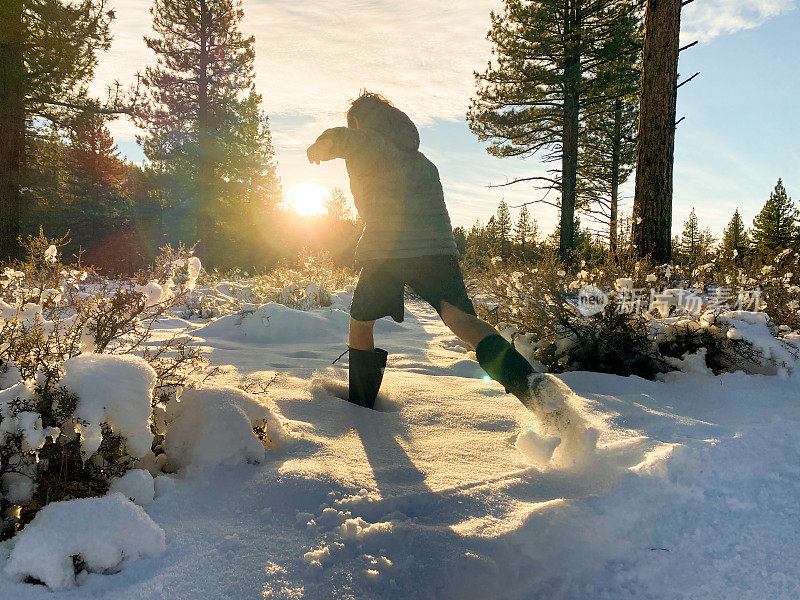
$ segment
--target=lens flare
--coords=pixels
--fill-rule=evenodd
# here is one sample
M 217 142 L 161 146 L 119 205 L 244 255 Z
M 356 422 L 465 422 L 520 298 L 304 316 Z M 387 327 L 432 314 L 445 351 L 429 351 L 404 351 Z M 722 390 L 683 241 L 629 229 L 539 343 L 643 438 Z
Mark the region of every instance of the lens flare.
M 288 191 L 286 205 L 300 215 L 320 215 L 326 213 L 325 200 L 328 195 L 327 190 L 319 185 L 310 183 L 294 184 Z

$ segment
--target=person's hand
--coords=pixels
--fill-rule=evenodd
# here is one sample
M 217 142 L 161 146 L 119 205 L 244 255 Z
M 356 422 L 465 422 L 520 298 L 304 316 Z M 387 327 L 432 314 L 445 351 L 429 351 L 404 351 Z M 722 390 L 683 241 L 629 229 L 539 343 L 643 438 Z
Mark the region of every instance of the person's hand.
M 322 161 L 332 160 L 333 141 L 329 139 L 322 139 L 318 140 L 307 149 L 307 155 L 309 163 L 318 164 Z

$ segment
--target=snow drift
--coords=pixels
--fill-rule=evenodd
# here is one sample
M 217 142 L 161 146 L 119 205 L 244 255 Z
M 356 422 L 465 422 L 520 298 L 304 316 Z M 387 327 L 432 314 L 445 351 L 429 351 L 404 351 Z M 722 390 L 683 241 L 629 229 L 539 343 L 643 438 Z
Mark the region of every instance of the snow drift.
M 109 496 L 52 503 L 44 507 L 18 536 L 5 569 L 6 573 L 18 580 L 30 578 L 43 582 L 53 591 L 75 586 L 75 561 L 89 573 L 107 573 L 119 571 L 132 561 L 142 558 L 159 556 L 165 549 L 165 534 L 142 509 L 119 494 Z
M 256 307 L 250 304 L 240 314 L 223 316 L 213 322 L 194 331 L 194 335 L 206 338 L 217 338 L 238 340 L 261 344 L 284 344 L 302 340 L 308 340 L 318 343 L 343 342 L 349 325 L 349 313 L 335 308 L 306 311 L 290 308 L 274 302 Z
M 253 426 L 265 425 L 269 444 L 276 448 L 284 443 L 286 433 L 281 422 L 271 408 L 259 402 L 252 396 L 236 388 L 223 386 L 208 386 L 197 390 L 185 389 L 175 410 L 175 416 L 166 432 L 164 444 L 165 450 L 172 467 L 178 470 L 190 469 L 196 473 L 202 470 L 222 465 L 231 465 L 245 462 L 258 464 L 264 460 L 264 443 L 253 433 Z

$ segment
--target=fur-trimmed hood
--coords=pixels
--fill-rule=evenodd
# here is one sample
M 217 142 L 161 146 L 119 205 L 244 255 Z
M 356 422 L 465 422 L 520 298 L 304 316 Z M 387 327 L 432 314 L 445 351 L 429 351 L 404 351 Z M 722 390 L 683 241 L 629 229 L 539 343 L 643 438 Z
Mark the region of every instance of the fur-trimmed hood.
M 359 121 L 359 126 L 364 129 L 370 129 L 379 133 L 403 150 L 412 151 L 418 150 L 420 142 L 417 128 L 408 116 L 402 111 L 394 107 L 388 107 L 380 111 L 371 111 Z

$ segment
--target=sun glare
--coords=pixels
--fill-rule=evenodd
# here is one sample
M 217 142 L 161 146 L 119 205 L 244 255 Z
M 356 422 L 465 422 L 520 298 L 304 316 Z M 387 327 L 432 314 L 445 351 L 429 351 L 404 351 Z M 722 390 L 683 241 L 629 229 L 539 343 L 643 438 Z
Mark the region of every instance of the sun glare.
M 326 213 L 325 200 L 328 194 L 326 189 L 319 185 L 308 183 L 303 184 L 295 184 L 289 190 L 287 196 L 287 206 L 296 212 L 301 215 L 319 215 Z

